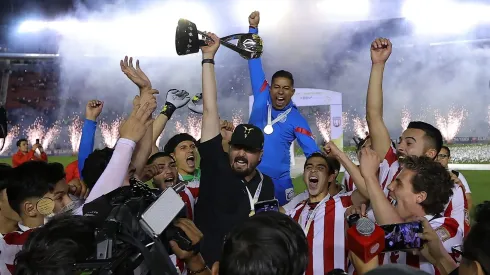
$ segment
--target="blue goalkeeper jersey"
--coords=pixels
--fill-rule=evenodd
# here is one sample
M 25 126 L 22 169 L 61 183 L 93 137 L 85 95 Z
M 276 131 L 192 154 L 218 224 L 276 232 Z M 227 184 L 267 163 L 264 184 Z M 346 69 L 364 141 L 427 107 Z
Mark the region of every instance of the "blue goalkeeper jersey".
M 290 178 L 290 146 L 296 138 L 306 157 L 310 156 L 312 153 L 320 151 L 313 137 L 312 132 L 305 118 L 301 115 L 299 111 L 292 101 L 284 109 L 280 110 L 272 109 L 272 120 L 290 108 L 291 110 L 285 119 L 279 121 L 272 126 L 274 130 L 272 134 L 265 134 L 264 151 L 262 160 L 258 168 L 260 171 L 274 179 L 286 178 Z M 262 65 L 261 58 L 248 60 L 248 63 L 254 99 L 251 113 L 249 123 L 255 125 L 263 130 L 267 124 L 268 106 L 271 102 L 269 90 L 270 86 L 266 79 Z M 249 33 L 258 33 L 257 29 L 250 28 Z

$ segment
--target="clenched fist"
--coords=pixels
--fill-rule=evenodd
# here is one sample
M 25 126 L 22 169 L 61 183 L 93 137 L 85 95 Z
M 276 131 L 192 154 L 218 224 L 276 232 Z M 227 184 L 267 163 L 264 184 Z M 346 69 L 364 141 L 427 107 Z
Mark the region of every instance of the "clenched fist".
M 392 44 L 390 40 L 385 38 L 377 38 L 372 42 L 371 47 L 371 59 L 373 64 L 385 64 L 391 54 L 392 50 Z
M 255 11 L 251 13 L 248 19 L 249 21 L 249 25 L 256 28 L 258 27 L 260 20 L 260 15 L 259 11 Z

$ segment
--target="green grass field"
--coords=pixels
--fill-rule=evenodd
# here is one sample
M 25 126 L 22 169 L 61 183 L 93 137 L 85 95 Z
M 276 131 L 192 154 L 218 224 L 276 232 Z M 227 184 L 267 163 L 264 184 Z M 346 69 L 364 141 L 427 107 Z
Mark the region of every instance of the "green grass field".
M 482 171 L 467 170 L 461 171 L 466 178 L 471 188 L 473 201 L 473 205 L 476 205 L 486 200 L 490 200 L 490 185 L 489 181 L 490 175 L 490 171 Z M 72 162 L 76 160 L 76 156 L 49 156 L 49 162 L 59 162 L 65 166 Z M 296 194 L 303 192 L 306 188 L 301 176 L 294 178 L 293 182 Z M 0 158 L 0 163 L 6 163 L 11 164 L 11 158 Z M 339 180 L 344 176 L 340 173 Z

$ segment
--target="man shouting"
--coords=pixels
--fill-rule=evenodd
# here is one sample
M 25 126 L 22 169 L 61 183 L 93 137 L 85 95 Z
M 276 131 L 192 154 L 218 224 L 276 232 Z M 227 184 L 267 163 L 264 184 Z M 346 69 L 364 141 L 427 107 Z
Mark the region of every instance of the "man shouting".
M 294 191 L 290 174 L 290 153 L 289 149 L 293 141 L 297 139 L 307 158 L 313 153 L 320 151 L 316 144 L 309 126 L 305 119 L 291 100 L 295 92 L 293 75 L 289 72 L 282 70 L 276 72 L 272 77 L 271 85 L 267 82 L 260 58 L 248 60 L 254 99 L 252 110 L 250 117 L 249 123 L 254 125 L 263 130 L 265 135 L 264 152 L 263 158 L 259 166 L 259 170 L 270 176 L 273 180 L 275 187 L 275 195 L 281 205 L 286 204 L 294 195 Z M 260 16 L 259 11 L 254 11 L 249 17 L 249 32 L 257 35 Z

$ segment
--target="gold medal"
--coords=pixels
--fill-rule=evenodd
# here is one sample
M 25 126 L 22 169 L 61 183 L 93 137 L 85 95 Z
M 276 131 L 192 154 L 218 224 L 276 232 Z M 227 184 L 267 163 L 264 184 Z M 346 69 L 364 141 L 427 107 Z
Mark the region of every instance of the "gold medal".
M 255 215 L 255 211 L 253 210 L 251 210 L 249 216 L 250 217 L 254 216 Z

